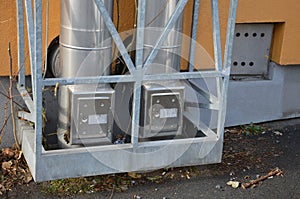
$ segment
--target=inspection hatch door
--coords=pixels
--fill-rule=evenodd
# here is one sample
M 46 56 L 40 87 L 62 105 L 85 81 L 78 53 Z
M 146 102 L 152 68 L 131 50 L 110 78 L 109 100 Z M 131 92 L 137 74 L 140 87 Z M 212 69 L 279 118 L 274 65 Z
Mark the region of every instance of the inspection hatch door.
M 231 74 L 232 76 L 239 75 L 260 75 L 264 76 L 268 74 L 268 68 L 270 49 L 272 39 L 274 24 L 263 24 L 237 24 L 236 27 L 234 40 L 232 60 Z

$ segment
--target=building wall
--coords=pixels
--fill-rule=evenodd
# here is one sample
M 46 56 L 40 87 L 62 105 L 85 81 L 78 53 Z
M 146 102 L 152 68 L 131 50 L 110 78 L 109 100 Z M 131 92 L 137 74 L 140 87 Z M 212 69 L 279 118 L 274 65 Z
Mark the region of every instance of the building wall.
M 12 1 L 4 0 L 0 0 L 0 74 L 3 75 L 8 75 L 9 73 L 9 58 L 7 48 L 8 50 L 8 42 L 11 42 L 12 53 L 12 57 L 16 60 L 17 60 L 17 48 L 16 19 L 14 15 L 15 15 L 15 5 Z M 15 62 L 14 65 L 16 66 Z
M 300 64 L 300 24 L 298 20 L 300 17 L 300 5 L 297 0 L 288 0 L 284 1 L 280 0 L 239 0 L 237 15 L 237 23 L 276 23 L 275 28 L 270 59 L 275 62 L 281 65 L 289 65 Z M 9 71 L 9 60 L 7 50 L 8 42 L 11 42 L 14 64 L 14 73 L 17 73 L 16 65 L 17 61 L 17 40 L 16 11 L 15 1 L 5 0 L 0 0 L 0 55 L 1 56 L 0 63 L 0 76 L 8 75 Z M 213 58 L 212 30 L 211 21 L 211 5 L 210 0 L 201 0 L 199 28 L 199 32 L 197 40 Z M 135 12 L 134 0 L 119 1 L 120 12 L 119 30 L 122 32 L 133 28 Z M 49 42 L 59 34 L 59 1 L 50 1 Z M 224 48 L 226 25 L 226 20 L 228 12 L 229 1 L 219 1 L 222 39 Z M 190 28 L 192 6 L 192 1 L 189 1 L 185 13 L 185 22 L 184 33 L 188 35 Z M 196 59 L 196 66 L 203 68 L 207 67 L 206 63 L 202 63 L 203 57 Z M 115 24 L 117 17 L 117 7 L 115 3 L 115 11 L 114 18 Z M 26 50 L 26 64 L 28 72 L 28 50 Z M 186 68 L 186 63 L 183 63 L 183 68 Z M 201 48 L 198 48 L 197 52 L 200 53 Z
M 12 55 L 13 59 L 13 67 L 14 65 L 13 73 L 16 74 L 18 73 L 17 64 L 17 29 L 16 6 L 16 1 L 8 0 L 0 0 L 0 76 L 5 76 L 9 75 L 9 57 L 7 51 L 8 46 L 8 42 L 11 42 Z M 134 23 L 135 7 L 133 1 L 130 2 L 126 0 L 127 1 L 120 1 L 120 13 L 119 30 L 124 31 L 128 29 L 132 29 Z M 55 1 L 49 1 L 49 30 L 48 28 L 49 39 L 48 44 L 57 36 L 59 35 L 60 11 L 60 1 L 59 0 Z M 25 39 L 25 62 L 26 70 L 27 74 L 30 74 L 29 65 L 29 53 L 28 49 L 27 36 Z M 43 1 L 43 19 L 45 23 L 46 9 L 46 1 Z M 115 3 L 115 10 L 114 14 L 115 24 L 117 24 L 117 7 Z M 43 31 L 43 35 L 45 36 L 46 27 L 44 22 Z M 45 46 L 43 52 L 45 55 Z M 25 29 L 26 32 L 26 26 Z
M 249 81 L 231 81 L 229 85 L 228 100 L 228 109 L 226 126 L 238 125 L 253 122 L 260 122 L 281 119 L 296 117 L 300 116 L 299 92 L 300 52 L 300 25 L 299 21 L 300 15 L 300 5 L 297 0 L 288 0 L 284 1 L 280 0 L 239 0 L 237 16 L 237 23 L 275 23 L 275 28 L 270 59 L 277 63 L 270 63 L 270 75 L 272 76 L 269 80 Z M 16 11 L 15 1 L 7 0 L 0 0 L 0 76 L 5 76 L 0 78 L 0 91 L 6 95 L 10 80 L 6 77 L 9 73 L 9 59 L 7 50 L 8 42 L 11 42 L 14 71 L 15 75 L 17 72 L 16 66 L 17 60 L 17 38 Z M 213 57 L 212 30 L 211 23 L 210 0 L 201 0 L 198 41 L 208 53 L 204 56 Z M 120 2 L 120 15 L 119 28 L 120 32 L 132 29 L 134 22 L 135 11 L 134 0 L 125 0 Z M 59 1 L 50 1 L 49 42 L 59 34 Z M 220 0 L 220 15 L 223 46 L 224 42 L 226 26 L 226 17 L 228 13 L 228 0 Z M 4 136 L 0 147 L 9 146 L 13 143 L 11 124 L 10 118 L 2 134 Z M 10 113 L 9 106 L 6 107 L 8 100 L 2 93 L 0 96 L 0 110 L 3 114 L 0 117 L 1 128 L 6 117 Z M 185 11 L 185 22 L 184 33 L 188 35 L 190 30 L 191 20 L 192 3 L 190 0 Z M 204 49 L 197 48 L 196 66 L 203 68 L 211 65 L 203 62 L 203 57 L 199 55 L 199 51 Z M 26 57 L 27 74 L 29 73 L 28 66 L 29 55 L 27 49 L 25 53 Z M 21 105 L 22 101 L 15 89 L 15 98 Z M 115 4 L 114 20 L 117 24 L 117 8 Z M 122 38 L 124 38 L 131 33 L 125 33 Z M 187 67 L 185 62 L 182 67 Z M 283 66 L 285 65 L 294 65 L 292 66 Z M 188 47 L 187 43 L 184 45 Z
M 284 1 L 280 0 L 238 0 L 237 23 L 275 23 L 275 27 L 270 58 L 273 61 L 281 65 L 292 65 L 300 63 L 300 31 L 299 14 L 300 5 L 297 0 L 288 0 Z M 209 0 L 203 0 L 201 2 L 199 28 L 199 32 L 197 40 L 200 44 L 204 46 L 211 55 L 213 54 L 212 36 L 211 15 L 211 6 Z M 229 1 L 222 1 L 219 1 L 219 3 L 222 39 L 223 50 L 224 49 L 228 10 L 229 6 Z M 191 16 L 187 14 L 192 12 L 192 3 L 190 2 L 186 10 L 186 22 L 191 20 Z M 189 28 L 189 22 L 185 24 L 186 32 Z M 197 63 L 201 64 L 200 60 L 196 60 Z
M 5 76 L 9 75 L 9 56 L 7 50 L 8 42 L 11 42 L 11 46 L 13 62 L 14 69 L 13 70 L 13 74 L 18 74 L 17 64 L 18 60 L 18 56 L 17 52 L 18 48 L 17 37 L 18 39 L 17 30 L 16 5 L 16 1 L 4 0 L 0 0 L 0 65 L 1 69 L 0 72 L 0 76 Z M 49 28 L 48 32 L 49 36 L 49 44 L 59 33 L 59 20 L 60 22 L 59 11 L 60 7 L 58 1 L 50 1 L 49 12 L 50 17 L 49 20 Z M 30 73 L 29 66 L 29 54 L 27 38 L 26 36 L 25 41 L 25 60 L 24 64 L 28 75 Z M 43 12 L 43 18 L 45 22 L 46 12 Z M 27 36 L 27 30 L 26 32 L 27 27 L 25 25 L 25 31 L 26 31 L 25 35 Z M 45 11 L 46 6 L 44 2 L 43 7 Z M 45 27 L 43 27 L 44 36 L 45 34 Z M 45 53 L 45 46 L 44 48 L 43 48 Z

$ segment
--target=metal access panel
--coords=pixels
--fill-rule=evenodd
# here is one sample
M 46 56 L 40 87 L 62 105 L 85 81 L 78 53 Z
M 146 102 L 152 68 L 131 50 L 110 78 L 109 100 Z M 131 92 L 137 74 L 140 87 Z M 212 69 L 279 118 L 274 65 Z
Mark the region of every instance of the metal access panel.
M 143 85 L 143 92 L 142 115 L 142 119 L 141 138 L 150 138 L 168 136 L 174 136 L 182 134 L 183 108 L 184 104 L 184 86 L 179 82 L 169 82 L 169 84 L 162 82 L 161 84 L 157 83 L 148 83 Z
M 260 75 L 264 76 L 268 74 L 268 68 L 270 49 L 271 44 L 272 40 L 274 24 L 236 24 L 236 27 L 234 40 L 232 60 L 231 75 Z
M 91 90 L 86 86 L 82 86 L 78 87 L 71 86 L 69 89 L 71 97 L 71 119 L 70 140 L 71 144 L 104 144 L 112 142 L 112 138 L 111 133 L 113 122 L 114 96 L 114 91 L 110 88 L 99 88 Z

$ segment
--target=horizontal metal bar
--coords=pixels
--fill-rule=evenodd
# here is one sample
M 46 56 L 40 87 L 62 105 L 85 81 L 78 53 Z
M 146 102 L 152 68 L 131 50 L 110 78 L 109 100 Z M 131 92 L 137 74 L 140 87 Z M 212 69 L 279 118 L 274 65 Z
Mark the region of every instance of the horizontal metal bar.
M 87 77 L 67 78 L 47 78 L 44 80 L 43 81 L 43 85 L 46 86 L 53 86 L 57 84 L 64 85 L 85 84 L 89 84 L 106 83 L 128 82 L 135 82 L 135 78 L 133 76 L 129 75 L 112 75 L 114 76 L 109 76 L 91 77 Z
M 57 84 L 58 83 L 62 85 L 84 84 L 106 83 L 130 82 L 135 82 L 136 80 L 135 76 L 129 75 L 114 75 L 112 76 L 88 77 L 66 78 L 47 78 L 43 80 L 43 86 L 53 86 Z M 187 72 L 175 73 L 171 73 L 152 75 L 144 75 L 143 81 L 155 80 L 166 80 L 187 79 L 203 78 L 216 77 L 223 77 L 223 73 L 216 71 L 198 71 L 196 72 Z
M 30 112 L 33 113 L 34 111 L 34 103 L 31 97 L 30 96 L 30 95 L 24 86 L 22 87 L 18 84 L 17 83 L 17 88 L 26 105 Z
M 126 150 L 132 151 L 133 147 L 133 144 L 121 144 L 119 145 L 104 145 L 87 147 L 73 148 L 67 149 L 47 150 L 43 149 L 42 157 L 47 157 L 61 155 L 67 155 L 87 153 L 105 152 L 109 151 Z M 193 138 L 178 139 L 168 140 L 162 140 L 152 141 L 140 142 L 137 147 L 137 149 L 142 149 L 146 147 L 163 147 L 167 145 L 175 145 L 173 146 L 184 144 L 203 142 L 204 139 L 207 139 L 207 137 L 212 138 L 214 138 L 210 141 L 216 141 L 216 135 L 214 132 L 214 136 L 201 137 Z
M 139 148 L 152 147 L 163 147 L 167 145 L 183 145 L 195 143 L 200 143 L 204 141 L 206 142 L 209 141 L 217 141 L 217 137 L 215 133 L 213 134 L 215 135 L 209 135 L 206 137 L 202 137 L 188 138 L 180 139 L 166 140 L 150 141 L 142 142 L 139 144 Z
M 73 148 L 65 149 L 47 150 L 43 149 L 42 156 L 46 157 L 46 156 L 65 155 L 77 154 L 89 152 L 91 153 L 96 152 L 102 152 L 114 150 L 129 150 L 133 148 L 133 145 L 131 144 L 121 144 L 117 145 L 107 145 L 93 146 L 87 147 Z
M 162 50 L 166 50 L 171 49 L 180 48 L 183 46 L 181 45 L 169 45 L 167 46 L 161 46 L 157 49 Z M 147 44 L 144 44 L 144 47 L 153 49 L 155 46 Z
M 214 95 L 210 93 L 209 92 L 204 90 L 197 85 L 192 81 L 189 81 L 190 84 L 193 88 L 195 90 L 209 101 L 214 104 L 217 104 L 219 102 L 218 98 Z
M 19 117 L 28 121 L 35 123 L 35 118 L 34 114 L 23 111 L 19 111 L 18 113 L 18 117 Z
M 143 81 L 157 80 L 167 80 L 192 79 L 202 78 L 217 77 L 221 77 L 223 76 L 221 72 L 215 71 L 199 71 L 195 72 L 189 72 L 171 73 L 160 74 L 150 75 L 144 75 Z
M 207 104 L 203 103 L 191 102 L 185 102 L 185 106 L 188 107 L 201 108 L 215 110 L 219 110 L 219 105 L 217 104 Z

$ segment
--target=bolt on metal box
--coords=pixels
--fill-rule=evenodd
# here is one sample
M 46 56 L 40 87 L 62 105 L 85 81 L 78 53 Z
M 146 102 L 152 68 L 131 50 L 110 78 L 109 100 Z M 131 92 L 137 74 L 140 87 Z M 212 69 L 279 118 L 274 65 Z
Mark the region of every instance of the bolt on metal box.
M 114 97 L 114 90 L 109 87 L 105 87 L 101 88 L 95 87 L 88 85 L 78 86 L 69 86 L 69 92 L 71 96 L 71 116 L 70 140 L 71 144 L 100 144 L 111 143 L 112 136 L 111 134 L 113 123 Z
M 151 138 L 167 136 L 173 136 L 182 134 L 183 113 L 184 100 L 185 88 L 181 82 L 175 81 L 170 82 L 163 82 L 147 83 L 143 85 L 143 98 L 141 112 L 141 129 L 140 138 Z

